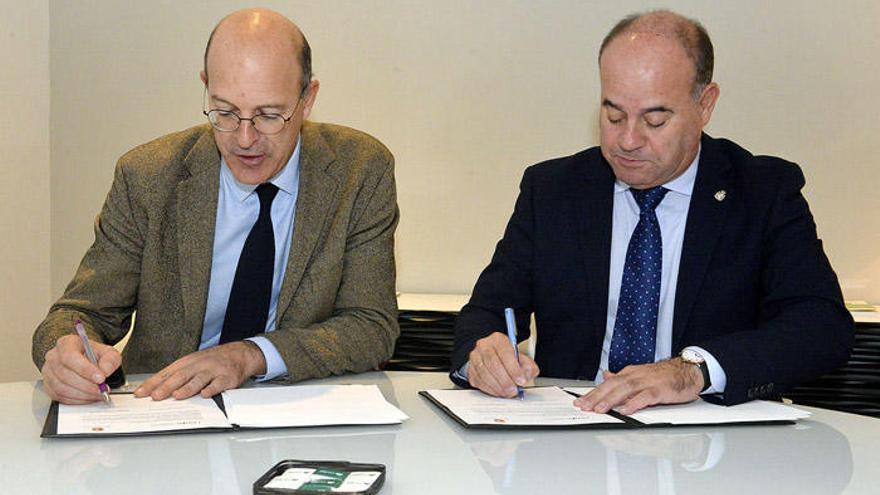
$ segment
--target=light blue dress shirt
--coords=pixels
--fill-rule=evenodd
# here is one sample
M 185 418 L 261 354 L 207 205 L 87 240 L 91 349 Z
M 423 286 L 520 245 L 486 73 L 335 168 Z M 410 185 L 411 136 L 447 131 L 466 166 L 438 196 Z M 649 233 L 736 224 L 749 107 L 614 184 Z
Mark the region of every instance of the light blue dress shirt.
M 243 246 L 250 231 L 259 216 L 260 204 L 258 196 L 254 192 L 257 185 L 242 184 L 235 179 L 225 160 L 221 159 L 219 191 L 208 296 L 199 350 L 218 345 L 235 273 Z M 295 210 L 299 184 L 299 167 L 301 144 L 301 137 L 291 157 L 283 169 L 268 181 L 280 188 L 271 206 L 271 216 L 275 239 L 275 263 L 268 319 L 264 331 L 269 332 L 276 330 L 276 310 L 290 249 L 295 220 Z M 247 339 L 259 346 L 266 360 L 266 374 L 257 377 L 258 382 L 287 374 L 287 367 L 274 345 L 264 337 L 258 336 Z
M 676 289 L 684 235 L 691 198 L 699 165 L 699 153 L 687 169 L 678 177 L 662 186 L 669 190 L 655 210 L 661 232 L 662 242 L 662 258 L 661 287 L 656 336 L 655 361 L 672 358 L 672 330 Z M 630 239 L 639 219 L 640 209 L 626 184 L 617 179 L 614 186 L 611 254 L 610 263 L 608 305 L 605 337 L 603 343 L 599 371 L 595 379 L 598 384 L 602 382 L 602 370 L 607 370 L 610 348 L 615 324 L 626 254 Z M 717 360 L 704 349 L 694 346 L 689 346 L 704 358 L 708 364 L 712 386 L 703 393 L 722 393 L 726 386 L 726 375 Z

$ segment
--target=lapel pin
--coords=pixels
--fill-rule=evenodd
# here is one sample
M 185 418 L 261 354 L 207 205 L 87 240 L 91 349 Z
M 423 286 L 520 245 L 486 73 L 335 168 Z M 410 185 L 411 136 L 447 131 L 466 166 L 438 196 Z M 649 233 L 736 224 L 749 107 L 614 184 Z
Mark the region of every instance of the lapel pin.
M 715 197 L 716 201 L 721 202 L 725 199 L 727 194 L 725 190 L 718 190 L 714 195 L 714 199 Z

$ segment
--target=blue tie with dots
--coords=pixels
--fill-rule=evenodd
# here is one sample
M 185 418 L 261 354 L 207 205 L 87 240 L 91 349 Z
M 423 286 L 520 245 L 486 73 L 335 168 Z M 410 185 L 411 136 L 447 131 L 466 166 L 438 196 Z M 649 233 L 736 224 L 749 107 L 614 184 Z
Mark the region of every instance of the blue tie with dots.
M 622 281 L 608 365 L 610 371 L 617 372 L 628 365 L 654 362 L 656 339 L 656 332 L 661 284 L 662 256 L 661 234 L 655 210 L 668 190 L 659 186 L 650 189 L 642 190 L 630 189 L 640 209 L 639 220 L 630 239 L 626 255 Z

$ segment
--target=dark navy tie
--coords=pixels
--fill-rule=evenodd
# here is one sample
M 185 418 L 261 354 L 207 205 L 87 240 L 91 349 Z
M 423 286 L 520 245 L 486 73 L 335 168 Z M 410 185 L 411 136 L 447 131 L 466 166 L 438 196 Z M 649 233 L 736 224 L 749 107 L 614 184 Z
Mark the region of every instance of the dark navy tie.
M 255 188 L 260 201 L 260 210 L 258 218 L 248 235 L 241 253 L 235 274 L 226 311 L 220 339 L 220 344 L 241 340 L 265 331 L 269 310 L 274 271 L 275 251 L 274 231 L 271 220 L 271 204 L 278 191 L 278 187 L 270 183 L 264 183 Z
M 656 342 L 656 332 L 661 284 L 662 256 L 661 234 L 655 209 L 669 190 L 659 186 L 650 189 L 642 190 L 630 189 L 640 209 L 639 220 L 630 239 L 626 255 L 621 287 L 608 364 L 610 372 L 618 372 L 627 365 L 650 363 L 654 361 Z

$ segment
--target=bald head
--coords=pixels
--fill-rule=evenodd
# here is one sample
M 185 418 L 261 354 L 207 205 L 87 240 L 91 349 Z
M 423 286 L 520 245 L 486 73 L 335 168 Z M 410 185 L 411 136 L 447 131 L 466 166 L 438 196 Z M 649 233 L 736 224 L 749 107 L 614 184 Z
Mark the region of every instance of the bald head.
M 714 49 L 710 38 L 706 30 L 698 21 L 687 18 L 667 10 L 659 10 L 646 13 L 634 14 L 626 17 L 616 24 L 603 40 L 599 53 L 599 61 L 601 66 L 602 56 L 609 44 L 620 38 L 635 40 L 639 38 L 652 37 L 663 38 L 675 41 L 684 51 L 693 64 L 694 72 L 693 93 L 695 97 L 699 96 L 703 88 L 712 81 L 714 65 Z
M 230 51 L 241 53 L 261 53 L 267 56 L 285 58 L 295 61 L 294 67 L 298 66 L 300 74 L 300 90 L 304 90 L 308 87 L 312 77 L 311 62 L 311 51 L 308 42 L 298 27 L 286 17 L 276 12 L 266 9 L 245 9 L 230 14 L 222 19 L 212 31 L 205 49 L 203 70 L 206 78 L 211 79 L 209 67 L 225 59 Z

